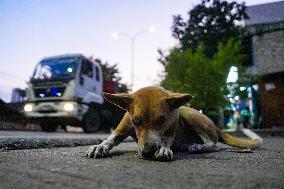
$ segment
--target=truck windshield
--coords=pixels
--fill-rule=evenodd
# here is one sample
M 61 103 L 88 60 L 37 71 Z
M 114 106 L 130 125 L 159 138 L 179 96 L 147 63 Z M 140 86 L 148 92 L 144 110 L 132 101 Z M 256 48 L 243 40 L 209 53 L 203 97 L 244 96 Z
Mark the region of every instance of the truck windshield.
M 50 59 L 42 60 L 37 66 L 35 71 L 33 75 L 33 79 L 45 79 L 64 78 L 74 78 L 77 70 L 78 62 L 79 58 L 73 57 L 72 58 L 68 57 L 69 58 L 62 58 Z

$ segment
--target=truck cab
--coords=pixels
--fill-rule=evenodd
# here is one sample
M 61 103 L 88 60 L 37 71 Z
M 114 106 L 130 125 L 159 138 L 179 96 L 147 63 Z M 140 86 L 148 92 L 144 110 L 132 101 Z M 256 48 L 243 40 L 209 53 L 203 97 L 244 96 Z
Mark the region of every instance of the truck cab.
M 26 90 L 26 95 L 27 101 L 23 109 L 24 115 L 29 119 L 40 124 L 43 131 L 55 131 L 59 125 L 66 129 L 66 125 L 78 126 L 83 127 L 85 132 L 94 132 L 99 128 L 100 124 L 98 107 L 104 102 L 102 94 L 103 90 L 103 80 L 101 66 L 80 54 L 69 54 L 67 55 L 55 56 L 42 59 L 37 65 Z

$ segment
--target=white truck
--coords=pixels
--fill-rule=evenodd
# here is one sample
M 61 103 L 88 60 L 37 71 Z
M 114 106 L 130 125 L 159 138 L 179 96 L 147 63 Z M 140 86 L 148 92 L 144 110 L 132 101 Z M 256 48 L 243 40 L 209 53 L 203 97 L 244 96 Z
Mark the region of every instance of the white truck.
M 27 119 L 40 124 L 43 131 L 52 132 L 56 130 L 59 125 L 66 130 L 66 125 L 78 126 L 82 127 L 85 132 L 94 132 L 99 129 L 101 121 L 99 113 L 99 109 L 104 101 L 102 94 L 103 90 L 103 84 L 102 71 L 100 65 L 94 62 L 80 54 L 69 54 L 67 55 L 55 56 L 42 59 L 37 65 L 25 91 L 27 100 L 23 107 L 24 114 Z

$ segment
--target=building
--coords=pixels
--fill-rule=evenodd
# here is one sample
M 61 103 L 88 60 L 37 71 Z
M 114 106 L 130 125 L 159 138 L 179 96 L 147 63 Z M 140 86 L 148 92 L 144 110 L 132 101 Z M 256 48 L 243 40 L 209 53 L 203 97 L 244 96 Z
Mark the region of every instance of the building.
M 258 84 L 252 87 L 253 91 L 259 95 L 259 104 L 256 104 L 256 107 L 259 106 L 261 118 L 261 128 L 267 128 L 284 126 L 284 1 L 279 1 L 279 2 L 250 6 L 247 7 L 247 12 L 249 19 L 245 20 L 245 27 L 248 29 L 251 43 L 251 64 L 248 69 L 249 73 L 257 78 Z

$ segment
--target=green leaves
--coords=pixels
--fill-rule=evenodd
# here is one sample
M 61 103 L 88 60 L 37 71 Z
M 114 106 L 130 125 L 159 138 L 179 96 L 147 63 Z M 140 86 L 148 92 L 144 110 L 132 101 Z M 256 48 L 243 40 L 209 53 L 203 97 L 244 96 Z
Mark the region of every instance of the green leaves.
M 208 58 L 205 54 L 203 45 L 200 45 L 194 53 L 191 49 L 184 50 L 186 51 L 173 50 L 167 58 L 165 69 L 166 76 L 162 83 L 165 87 L 177 92 L 189 93 L 196 97 L 191 101 L 191 106 L 197 109 L 208 110 L 215 109 L 218 107 L 224 107 L 226 104 L 225 96 L 227 93 L 227 85 L 226 80 L 231 66 L 239 66 L 245 57 L 245 55 L 241 53 L 240 46 L 240 42 L 230 39 L 226 44 L 221 43 L 218 45 L 218 49 L 216 53 L 212 58 Z
M 188 12 L 189 20 L 184 20 L 180 15 L 174 16 L 172 31 L 172 35 L 179 41 L 179 46 L 171 50 L 170 54 L 166 56 L 159 50 L 161 56 L 160 61 L 165 68 L 165 78 L 162 82 L 163 86 L 177 92 L 191 93 L 194 97 L 190 105 L 197 109 L 201 109 L 207 113 L 217 113 L 213 111 L 221 107 L 225 107 L 227 103 L 226 96 L 228 94 L 227 79 L 231 66 L 241 67 L 244 63 L 247 57 L 241 50 L 245 51 L 244 46 L 241 45 L 240 41 L 243 30 L 239 23 L 244 19 L 248 17 L 245 11 L 246 9 L 244 2 L 240 4 L 234 1 L 216 0 L 202 0 L 200 4 L 196 5 L 192 10 Z
M 240 23 L 244 18 L 249 18 L 245 12 L 246 8 L 244 4 L 239 4 L 235 1 L 229 2 L 221 0 L 202 0 L 202 2 L 194 7 L 191 11 L 188 12 L 189 18 L 186 22 L 180 15 L 174 16 L 174 19 L 172 29 L 172 35 L 179 41 L 182 51 L 189 48 L 195 51 L 200 43 L 204 43 L 205 52 L 206 56 L 211 57 L 217 52 L 219 42 L 226 42 L 230 37 L 239 38 L 242 30 L 236 23 Z

